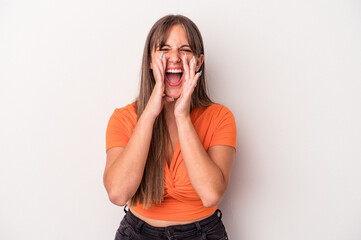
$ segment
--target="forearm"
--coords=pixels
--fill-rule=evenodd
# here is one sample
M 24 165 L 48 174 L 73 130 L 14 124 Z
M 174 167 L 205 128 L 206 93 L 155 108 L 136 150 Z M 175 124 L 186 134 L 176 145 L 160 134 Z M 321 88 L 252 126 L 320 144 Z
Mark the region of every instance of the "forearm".
M 138 188 L 142 179 L 145 166 L 149 150 L 155 118 L 149 114 L 145 110 L 139 119 L 131 136 L 127 145 L 112 164 L 109 167 L 104 174 L 104 184 L 111 199 L 118 205 L 123 205 L 134 195 Z
M 179 119 L 177 121 L 178 135 L 182 154 L 192 186 L 200 197 L 204 205 L 209 207 L 218 204 L 222 197 L 227 184 L 222 172 L 218 166 L 214 163 L 205 150 L 191 121 L 190 117 Z

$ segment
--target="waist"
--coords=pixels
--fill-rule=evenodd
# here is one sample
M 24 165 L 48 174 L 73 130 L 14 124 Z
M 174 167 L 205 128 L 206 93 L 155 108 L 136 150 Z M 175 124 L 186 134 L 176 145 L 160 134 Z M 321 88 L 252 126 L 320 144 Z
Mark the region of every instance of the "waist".
M 151 225 L 134 215 L 131 211 L 127 211 L 127 212 L 124 218 L 127 222 L 134 230 L 138 232 L 142 232 L 153 237 L 161 239 L 165 235 L 181 233 L 183 237 L 198 235 L 202 231 L 208 231 L 221 222 L 221 218 L 222 214 L 218 208 L 214 213 L 207 217 L 202 220 L 193 222 L 188 224 L 172 225 L 164 227 L 159 227 Z
M 217 210 L 217 206 L 209 208 L 204 207 L 202 203 L 195 202 L 182 202 L 176 199 L 172 198 L 165 198 L 160 205 L 155 205 L 151 206 L 146 209 L 143 208 L 143 205 L 139 204 L 131 207 L 131 211 L 144 221 L 148 222 L 152 220 L 160 220 L 164 221 L 175 222 L 182 222 L 179 224 L 184 224 L 193 222 L 201 220 L 211 215 Z M 164 226 L 168 225 L 166 223 L 158 222 Z M 157 223 L 154 221 L 153 226 Z
M 183 225 L 193 223 L 207 218 L 211 216 L 213 214 L 207 215 L 207 216 L 192 220 L 180 221 L 174 221 L 160 220 L 149 218 L 146 217 L 141 215 L 136 212 L 135 212 L 130 209 L 129 211 L 135 216 L 141 220 L 142 220 L 152 226 L 157 227 L 166 227 L 174 225 Z

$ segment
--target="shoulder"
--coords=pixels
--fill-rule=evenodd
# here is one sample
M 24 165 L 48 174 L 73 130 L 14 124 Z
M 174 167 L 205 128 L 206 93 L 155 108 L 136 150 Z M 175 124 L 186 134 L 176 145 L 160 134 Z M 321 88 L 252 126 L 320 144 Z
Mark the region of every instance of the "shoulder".
M 235 119 L 230 109 L 223 105 L 219 104 L 212 104 L 206 108 L 200 109 L 198 111 L 198 117 L 195 121 L 195 127 L 200 136 L 204 136 L 204 143 L 209 147 L 219 145 L 225 145 L 233 147 L 236 149 L 236 145 L 237 131 Z
M 113 111 L 118 114 L 135 114 L 136 116 L 136 108 L 135 106 L 136 102 L 135 102 L 128 104 L 122 107 L 118 108 L 117 108 Z
M 229 108 L 228 108 L 224 105 L 214 103 L 209 106 L 205 108 L 197 110 L 199 115 L 203 115 L 203 117 L 211 119 L 221 119 L 228 116 L 229 117 L 233 117 L 233 114 Z
M 229 108 L 228 109 L 225 105 L 214 103 L 212 104 L 206 108 L 206 112 L 207 111 L 214 113 L 232 113 Z
M 134 128 L 136 124 L 137 120 L 137 116 L 135 107 L 134 103 L 118 108 L 116 108 L 112 114 L 110 118 L 107 126 L 106 135 L 106 151 L 112 147 L 124 147 L 126 146 Z
M 137 113 L 135 105 L 135 102 L 132 103 L 127 105 L 119 108 L 116 108 L 113 113 L 113 116 L 120 119 L 124 118 L 133 119 L 133 120 L 137 119 Z
M 127 105 L 119 108 L 116 108 L 111 115 L 108 124 L 108 128 L 111 128 L 115 126 L 120 127 L 121 125 L 123 129 L 125 127 L 130 129 L 134 128 L 137 122 L 137 114 L 135 104 L 135 102 L 132 103 Z
M 192 120 L 195 126 L 202 128 L 212 129 L 216 129 L 220 126 L 226 124 L 230 124 L 234 126 L 235 126 L 235 119 L 230 109 L 223 105 L 214 103 L 209 106 L 204 108 L 195 108 L 191 115 L 192 116 Z

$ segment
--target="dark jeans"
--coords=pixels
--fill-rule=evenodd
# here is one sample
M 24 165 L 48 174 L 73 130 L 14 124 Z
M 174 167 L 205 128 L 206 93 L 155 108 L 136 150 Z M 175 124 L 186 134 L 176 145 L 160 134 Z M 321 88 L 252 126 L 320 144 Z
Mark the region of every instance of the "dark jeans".
M 222 216 L 222 212 L 218 209 L 209 217 L 200 221 L 183 225 L 174 225 L 167 227 L 155 227 L 146 223 L 134 215 L 131 211 L 127 211 L 125 205 L 124 210 L 126 214 L 121 222 L 116 234 L 115 240 L 123 240 L 127 239 L 142 240 L 163 240 L 161 239 L 177 240 L 181 239 L 188 240 L 227 240 L 228 238 L 225 228 L 221 220 Z

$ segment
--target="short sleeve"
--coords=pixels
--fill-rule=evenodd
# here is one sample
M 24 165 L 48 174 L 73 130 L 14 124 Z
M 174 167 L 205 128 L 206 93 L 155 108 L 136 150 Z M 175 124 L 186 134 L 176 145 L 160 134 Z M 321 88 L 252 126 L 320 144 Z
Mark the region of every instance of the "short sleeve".
M 216 120 L 216 125 L 212 138 L 210 145 L 211 148 L 211 146 L 220 145 L 225 145 L 233 147 L 236 151 L 237 139 L 237 131 L 236 126 L 235 119 L 232 113 L 229 109 L 224 106 L 222 106 L 222 107 L 217 115 Z
M 134 115 L 130 113 L 127 109 L 123 109 L 121 108 L 119 109 L 115 109 L 110 118 L 107 126 L 106 133 L 106 151 L 111 148 L 114 147 L 125 147 L 127 144 L 131 136 L 135 126 L 136 122 Z

